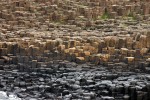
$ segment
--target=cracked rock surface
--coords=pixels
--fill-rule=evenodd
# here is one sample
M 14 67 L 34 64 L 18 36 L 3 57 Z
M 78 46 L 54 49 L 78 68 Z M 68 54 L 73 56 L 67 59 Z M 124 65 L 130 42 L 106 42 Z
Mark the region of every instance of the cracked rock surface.
M 150 0 L 0 0 L 0 92 L 0 100 L 43 100 L 150 100 Z
M 106 67 L 101 66 L 89 65 L 85 64 L 79 65 L 68 62 L 59 61 L 59 62 L 51 64 L 51 67 L 46 68 L 48 67 L 33 68 L 29 67 L 28 69 L 21 67 L 17 65 L 4 65 L 0 71 L 1 82 L 0 86 L 0 90 L 5 91 L 12 93 L 12 91 L 15 95 L 24 100 L 48 100 L 52 99 L 69 100 L 73 99 L 90 100 L 136 100 L 140 98 L 145 98 L 145 100 L 149 100 L 150 82 L 150 75 L 145 73 L 125 72 L 113 72 L 109 71 Z M 12 100 L 14 99 L 9 99 Z

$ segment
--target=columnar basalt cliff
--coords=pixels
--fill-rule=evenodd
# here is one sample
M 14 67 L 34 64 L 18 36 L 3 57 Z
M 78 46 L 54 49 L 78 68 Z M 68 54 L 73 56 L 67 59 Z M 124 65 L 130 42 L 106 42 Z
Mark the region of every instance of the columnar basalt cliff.
M 97 37 L 87 32 L 83 33 L 79 33 L 83 35 L 82 36 L 76 33 L 72 33 L 73 36 L 70 37 L 70 36 L 66 34 L 61 34 L 63 35 L 55 33 L 51 34 L 44 32 L 39 32 L 41 33 L 36 32 L 28 33 L 29 37 L 11 38 L 5 41 L 0 43 L 1 46 L 0 51 L 1 49 L 1 53 L 0 55 L 5 58 L 5 56 L 11 59 L 12 63 L 18 64 L 19 63 L 26 63 L 31 62 L 37 60 L 37 64 L 39 62 L 38 58 L 43 59 L 46 65 L 49 61 L 56 60 L 67 60 L 72 61 L 77 63 L 81 63 L 90 62 L 96 64 L 101 64 L 110 67 L 116 66 L 117 68 L 117 65 L 121 67 L 121 69 L 131 68 L 135 69 L 136 68 L 142 67 L 144 69 L 149 66 L 150 61 L 150 33 L 149 31 L 145 31 L 140 33 L 129 32 L 124 34 L 122 34 L 118 33 L 118 34 L 111 36 L 105 36 Z M 1 63 L 3 63 L 6 61 L 3 59 L 1 59 Z M 57 34 L 57 37 L 53 36 L 53 34 Z M 28 58 L 33 57 L 33 60 Z M 39 36 L 37 35 L 40 34 Z M 50 37 L 45 37 L 48 36 Z
M 7 32 L 7 31 L 24 29 L 29 28 L 33 28 L 41 30 L 49 30 L 49 28 L 54 26 L 56 25 L 51 25 L 52 22 L 56 22 L 60 24 L 69 24 L 74 25 L 78 27 L 83 27 L 92 26 L 96 20 L 108 18 L 117 18 L 124 17 L 122 18 L 132 17 L 133 19 L 144 20 L 149 18 L 150 10 L 150 1 L 148 0 L 11 0 L 6 1 L 2 0 L 1 1 L 0 5 L 1 5 L 0 11 L 1 24 L 2 32 Z
M 150 47 L 150 40 L 149 21 L 148 17 L 150 13 L 149 0 L 129 1 L 111 0 L 113 1 L 85 0 L 87 1 L 73 0 L 69 1 L 65 0 L 40 0 L 30 0 L 32 1 L 24 0 L 16 0 L 12 1 L 1 1 L 1 15 L 0 13 L 1 21 L 1 56 L 13 56 L 14 62 L 19 63 L 20 55 L 29 60 L 30 55 L 35 58 L 40 56 L 45 57 L 46 61 L 51 58 L 54 58 L 58 60 L 66 60 L 73 61 L 79 63 L 91 62 L 97 64 L 102 64 L 108 66 L 114 66 L 120 64 L 127 67 L 129 65 L 133 68 L 141 66 L 141 62 L 143 67 L 149 65 Z M 137 18 L 139 14 L 142 19 Z M 110 15 L 115 12 L 115 16 Z M 101 20 L 97 18 L 101 16 Z M 118 20 L 112 18 L 117 18 L 118 16 Z M 122 20 L 119 18 L 125 18 Z M 2 63 L 4 62 L 2 59 Z M 56 31 L 61 30 L 63 31 Z
M 70 100 L 74 99 L 89 100 L 150 100 L 150 44 L 150 0 L 0 0 L 0 91 L 12 92 L 24 100 Z M 3 95 L 7 98 L 11 98 L 11 94 L 7 95 L 9 96 Z M 5 98 L 0 95 L 0 100 Z

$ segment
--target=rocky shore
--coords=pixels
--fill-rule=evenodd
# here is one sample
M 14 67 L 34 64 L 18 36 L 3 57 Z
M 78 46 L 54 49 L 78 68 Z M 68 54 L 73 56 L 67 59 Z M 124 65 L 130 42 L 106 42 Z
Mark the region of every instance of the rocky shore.
M 131 70 L 138 69 L 149 70 L 148 66 L 150 62 L 150 21 L 149 17 L 150 11 L 149 7 L 150 1 L 148 0 L 125 0 L 127 1 L 113 0 L 108 1 L 106 0 L 102 1 L 96 0 L 88 0 L 84 1 L 80 0 L 70 0 L 72 1 L 64 0 L 39 0 L 41 1 L 35 0 L 22 0 L 6 1 L 1 0 L 1 8 L 0 19 L 1 23 L 0 28 L 1 28 L 0 41 L 0 63 L 3 64 L 8 61 L 14 64 L 18 64 L 23 63 L 27 64 L 29 63 L 35 66 L 47 65 L 50 61 L 55 60 L 66 60 L 78 63 L 86 63 L 88 62 L 93 63 L 96 65 L 101 65 L 108 66 L 110 69 L 116 65 L 116 69 L 127 69 Z M 111 14 L 115 12 L 115 18 Z M 75 18 L 71 18 L 72 15 Z M 91 17 L 87 16 L 90 15 Z
M 0 99 L 13 100 L 21 99 L 24 100 L 150 100 L 150 0 L 0 0 L 0 91 L 5 91 L 0 93 Z
M 70 100 L 74 99 L 83 100 L 149 100 L 150 98 L 149 94 L 150 92 L 150 75 L 145 73 L 137 73 L 128 71 L 124 72 L 113 72 L 108 70 L 107 67 L 101 66 L 97 66 L 89 64 L 81 64 L 71 63 L 67 61 L 56 61 L 51 63 L 49 67 L 45 66 L 46 67 L 34 67 L 36 68 L 26 65 L 7 65 L 1 66 L 0 73 L 1 80 L 0 89 L 2 91 L 6 91 L 12 93 L 12 92 L 17 96 L 23 100 Z

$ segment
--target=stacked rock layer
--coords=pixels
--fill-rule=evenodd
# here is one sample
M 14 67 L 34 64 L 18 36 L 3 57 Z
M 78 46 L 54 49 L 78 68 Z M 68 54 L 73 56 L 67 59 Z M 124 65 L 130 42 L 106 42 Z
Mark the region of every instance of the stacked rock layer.
M 29 0 L 21 0 L 5 1 L 1 0 L 0 16 L 1 26 L 0 24 L 1 30 L 0 54 L 1 58 L 0 62 L 3 64 L 8 60 L 9 63 L 13 63 L 17 64 L 22 63 L 29 63 L 29 65 L 33 65 L 38 66 L 42 58 L 46 65 L 52 60 L 67 60 L 72 61 L 77 63 L 81 63 L 90 62 L 96 64 L 101 64 L 109 67 L 110 68 L 115 66 L 119 69 L 125 69 L 129 68 L 133 69 L 137 68 L 141 68 L 145 70 L 149 66 L 150 58 L 150 21 L 149 17 L 150 11 L 149 7 L 150 1 L 148 0 L 132 0 L 128 1 L 113 0 L 109 1 L 105 0 L 88 0 L 84 1 L 80 0 L 73 0 L 69 1 L 65 0 Z
M 7 91 L 7 93 L 1 92 L 4 96 L 0 95 L 0 99 L 8 98 L 13 98 L 12 92 L 20 98 L 24 100 L 70 100 L 74 99 L 89 100 L 150 100 L 150 21 L 150 0 L 0 0 L 0 91 Z

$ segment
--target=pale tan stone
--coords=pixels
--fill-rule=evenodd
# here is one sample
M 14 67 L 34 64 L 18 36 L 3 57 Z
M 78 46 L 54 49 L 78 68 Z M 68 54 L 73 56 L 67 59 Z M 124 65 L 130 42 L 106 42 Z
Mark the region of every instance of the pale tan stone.
M 76 49 L 74 46 L 73 48 L 69 48 L 69 53 L 74 53 Z
M 147 59 L 145 60 L 150 63 L 150 58 L 149 58 Z
M 135 56 L 136 50 L 128 50 L 128 56 L 131 57 Z
M 65 50 L 65 45 L 59 45 L 58 47 L 58 51 L 63 52 L 61 51 Z
M 142 48 L 140 51 L 141 55 L 143 55 L 147 53 L 149 49 L 147 48 Z
M 88 51 L 84 51 L 84 55 L 86 56 L 90 56 L 90 52 Z
M 108 36 L 104 38 L 104 40 L 106 44 L 107 48 L 109 46 L 111 37 L 109 36 Z
M 121 48 L 121 54 L 123 55 L 127 55 L 128 51 L 128 49 L 126 48 Z
M 110 56 L 109 54 L 104 54 L 100 56 L 100 60 L 106 62 L 109 60 Z
M 65 54 L 69 53 L 69 49 L 65 49 L 64 52 Z
M 147 32 L 147 48 L 150 48 L 150 32 Z
M 84 51 L 88 51 L 89 50 L 89 46 L 85 45 L 86 46 L 82 46 L 82 48 Z
M 113 36 L 110 38 L 109 45 L 109 47 L 115 47 L 117 41 L 117 37 Z
M 102 48 L 102 53 L 107 54 L 108 52 L 108 48 L 106 47 L 107 48 Z
M 115 47 L 108 47 L 108 51 L 110 55 L 111 53 L 111 55 L 115 53 Z
M 145 48 L 147 43 L 147 39 L 146 35 L 141 35 L 139 41 L 140 48 Z
M 49 50 L 51 49 L 51 46 L 52 40 L 47 40 L 46 43 L 46 49 Z
M 85 58 L 83 57 L 76 57 L 76 62 L 79 63 L 84 63 L 85 62 Z
M 133 63 L 135 59 L 134 57 L 125 57 L 126 60 L 128 64 Z
M 93 42 L 92 45 L 93 47 L 98 48 L 99 44 L 98 42 Z
M 132 49 L 133 47 L 132 48 L 133 41 L 133 37 L 127 37 L 126 40 L 126 46 L 128 49 Z

